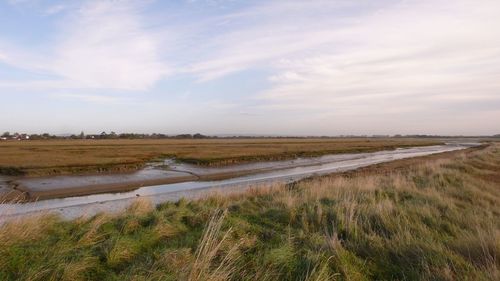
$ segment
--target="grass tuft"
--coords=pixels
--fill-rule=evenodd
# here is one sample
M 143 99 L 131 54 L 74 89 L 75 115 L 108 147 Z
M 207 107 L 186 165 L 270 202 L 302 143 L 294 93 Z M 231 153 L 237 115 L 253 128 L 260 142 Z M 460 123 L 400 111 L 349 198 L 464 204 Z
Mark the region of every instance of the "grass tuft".
M 239 245 L 235 244 L 226 249 L 224 249 L 226 245 L 224 243 L 228 241 L 232 229 L 222 232 L 222 224 L 227 212 L 225 211 L 216 210 L 213 216 L 210 220 L 203 234 L 197 249 L 196 252 L 196 257 L 190 268 L 189 274 L 187 278 L 188 281 L 198 281 L 205 280 L 209 281 L 228 280 L 235 272 L 236 253 Z

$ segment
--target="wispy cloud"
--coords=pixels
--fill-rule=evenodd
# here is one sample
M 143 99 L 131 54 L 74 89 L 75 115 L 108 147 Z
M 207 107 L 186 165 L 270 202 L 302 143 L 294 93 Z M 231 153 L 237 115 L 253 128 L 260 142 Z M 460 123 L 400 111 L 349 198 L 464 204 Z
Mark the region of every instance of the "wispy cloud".
M 66 30 L 67 35 L 56 49 L 58 56 L 54 64 L 54 71 L 60 75 L 78 83 L 97 88 L 105 88 L 139 90 L 147 89 L 169 72 L 168 67 L 160 60 L 158 45 L 155 36 L 142 27 L 139 18 L 135 11 L 137 7 L 133 4 L 125 5 L 107 1 L 103 2 L 98 1 L 84 6 L 79 12 L 74 21 Z
M 183 100 L 178 111 L 195 112 L 190 107 L 194 102 L 204 109 L 191 114 L 218 116 L 221 111 L 246 118 L 231 120 L 217 120 L 214 116 L 211 123 L 237 127 L 243 119 L 249 131 L 261 126 L 271 133 L 276 129 L 290 134 L 295 130 L 335 133 L 334 127 L 348 128 L 343 133 L 368 132 L 376 127 L 380 133 L 406 128 L 460 128 L 449 116 L 460 115 L 461 121 L 472 129 L 491 130 L 496 125 L 483 121 L 480 126 L 469 126 L 483 118 L 500 117 L 495 106 L 500 104 L 500 3 L 496 0 L 411 0 L 351 1 L 347 0 L 233 1 L 186 1 L 173 4 L 160 1 L 91 1 L 63 2 L 37 6 L 46 19 L 54 20 L 56 27 L 40 46 L 23 46 L 0 36 L 0 63 L 28 72 L 29 79 L 0 79 L 0 88 L 12 90 L 50 94 L 54 92 L 73 93 L 51 97 L 98 103 L 120 103 L 119 95 L 125 97 L 137 92 L 162 101 L 164 106 L 169 103 L 168 96 Z M 257 87 L 239 92 L 233 78 L 243 76 Z M 30 6 L 28 2 L 18 2 L 16 7 Z M 213 96 L 202 94 L 204 85 Z M 182 97 L 174 93 L 191 93 Z M 248 79 L 248 73 L 259 73 Z
M 106 105 L 112 104 L 116 105 L 117 104 L 122 104 L 136 102 L 136 100 L 131 98 L 118 96 L 103 95 L 93 94 L 77 94 L 61 93 L 56 94 L 51 94 L 52 99 L 65 100 L 73 100 L 85 102 L 89 103 L 104 104 L 108 104 Z
M 271 49 L 284 50 L 282 54 L 267 58 L 270 67 L 277 71 L 269 78 L 273 84 L 271 88 L 261 93 L 260 97 L 265 103 L 263 107 L 301 110 L 306 111 L 329 111 L 334 113 L 382 115 L 397 108 L 398 113 L 437 114 L 432 109 L 438 103 L 444 104 L 448 101 L 457 99 L 466 102 L 480 96 L 499 101 L 500 77 L 500 20 L 497 15 L 500 10 L 500 4 L 487 0 L 480 5 L 474 1 L 456 1 L 452 3 L 445 1 L 406 1 L 398 4 L 357 17 L 355 21 L 344 24 L 325 24 L 323 36 L 316 40 L 310 37 L 314 33 L 295 32 L 292 37 L 317 44 L 295 49 L 293 44 L 282 44 L 279 39 L 272 38 Z M 244 43 L 233 47 L 244 53 L 264 53 L 263 49 L 246 48 Z M 262 33 L 269 29 L 262 27 Z M 309 24 L 300 22 L 300 26 Z M 321 30 L 313 30 L 319 34 Z
M 55 4 L 57 5 L 49 6 L 49 7 L 45 9 L 44 14 L 47 15 L 54 15 L 62 12 L 68 8 L 68 6 L 64 4 Z
M 35 53 L 12 46 L 7 49 L 9 60 L 3 60 L 14 66 L 30 70 L 40 70 L 60 78 L 38 83 L 48 87 L 117 89 L 128 90 L 145 90 L 151 87 L 163 77 L 169 74 L 170 70 L 166 63 L 160 58 L 159 38 L 142 25 L 140 12 L 141 6 L 132 1 L 90 1 L 82 6 L 73 14 L 69 14 L 64 18 L 65 24 L 57 39 L 48 50 Z M 54 12 L 60 11 L 64 7 L 58 6 L 53 6 Z M 28 81 L 28 83 L 37 83 L 41 81 Z

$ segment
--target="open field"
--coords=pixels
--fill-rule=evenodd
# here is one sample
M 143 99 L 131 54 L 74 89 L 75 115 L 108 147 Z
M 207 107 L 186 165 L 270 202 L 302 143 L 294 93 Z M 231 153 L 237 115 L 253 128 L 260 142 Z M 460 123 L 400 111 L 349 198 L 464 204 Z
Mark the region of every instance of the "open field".
M 326 154 L 356 152 L 366 152 L 412 146 L 438 144 L 436 140 L 402 139 L 356 138 L 350 139 L 340 138 L 338 139 L 241 139 L 163 140 L 58 140 L 36 141 L 8 141 L 0 142 L 0 174 L 9 175 L 20 175 L 39 176 L 63 174 L 131 171 L 139 168 L 149 161 L 167 157 L 174 157 L 178 160 L 201 165 L 225 165 L 256 161 L 281 160 L 302 156 L 317 156 Z
M 104 214 L 88 219 L 62 221 L 54 216 L 32 217 L 9 223 L 0 228 L 0 280 L 500 280 L 500 143 L 484 148 L 392 162 L 347 173 L 309 179 L 292 185 L 274 185 L 228 195 L 216 194 L 201 200 L 166 203 L 155 208 L 147 200 L 139 200 L 123 214 L 114 216 Z

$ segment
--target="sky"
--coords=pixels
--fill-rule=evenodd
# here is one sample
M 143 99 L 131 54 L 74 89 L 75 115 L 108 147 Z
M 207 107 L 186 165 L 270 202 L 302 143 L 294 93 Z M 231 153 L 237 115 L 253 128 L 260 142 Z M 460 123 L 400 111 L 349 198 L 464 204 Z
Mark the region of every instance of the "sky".
M 500 134 L 500 0 L 288 0 L 284 1 L 196 0 L 126 0 L 98 1 L 0 0 L 0 131 L 59 134 L 84 132 L 99 133 L 103 131 L 174 134 L 199 132 L 204 134 L 321 135 L 423 134 L 458 135 L 481 135 Z

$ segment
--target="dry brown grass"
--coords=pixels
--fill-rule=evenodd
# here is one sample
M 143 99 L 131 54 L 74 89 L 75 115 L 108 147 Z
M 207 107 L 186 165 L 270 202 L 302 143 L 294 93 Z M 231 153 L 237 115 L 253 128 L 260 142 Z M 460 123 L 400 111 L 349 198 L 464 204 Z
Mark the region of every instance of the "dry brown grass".
M 102 225 L 111 221 L 112 217 L 105 214 L 100 214 L 93 219 L 90 223 L 88 228 L 85 234 L 79 239 L 77 244 L 83 247 L 91 246 L 99 243 L 103 241 L 106 237 L 103 233 L 99 232 Z M 82 218 L 75 221 L 78 227 L 82 227 L 87 223 L 87 219 Z
M 147 214 L 151 212 L 155 209 L 155 207 L 151 201 L 147 198 L 136 198 L 132 204 L 127 208 L 127 212 L 132 215 L 135 216 L 141 216 Z
M 218 281 L 229 280 L 236 272 L 235 264 L 237 257 L 238 243 L 231 245 L 225 252 L 223 251 L 225 244 L 229 239 L 232 230 L 230 229 L 222 233 L 222 225 L 227 212 L 217 210 L 209 222 L 199 243 L 196 253 L 196 257 L 189 270 L 189 274 L 186 279 L 188 281 Z
M 19 241 L 34 241 L 40 239 L 48 229 L 52 229 L 58 220 L 57 216 L 49 214 L 43 214 L 41 215 L 35 215 L 24 218 L 14 219 L 9 221 L 0 227 L 0 245 L 6 246 L 14 244 Z
M 25 173 L 32 175 L 42 175 L 95 172 L 126 171 L 137 169 L 146 162 L 157 158 L 172 157 L 197 164 L 216 165 L 222 165 L 254 161 L 287 159 L 297 156 L 315 156 L 330 153 L 357 152 L 390 149 L 398 147 L 435 144 L 435 141 L 414 139 L 380 139 L 357 138 L 353 139 L 216 139 L 194 140 L 83 140 L 17 141 L 0 142 L 0 173 L 8 174 Z
M 83 259 L 79 261 L 73 262 L 66 264 L 63 272 L 61 280 L 70 281 L 80 281 L 89 280 L 85 274 L 89 269 L 94 267 L 99 264 L 99 260 L 95 257 L 89 257 Z M 56 280 L 59 278 L 53 278 Z
M 101 216 L 69 222 L 38 220 L 19 221 L 17 226 L 7 224 L 4 232 L 0 231 L 0 280 L 178 280 L 484 280 L 500 280 L 500 194 L 497 179 L 500 174 L 500 144 L 486 148 L 436 156 L 385 164 L 370 169 L 309 179 L 290 185 L 277 184 L 252 188 L 234 193 L 217 193 L 199 200 L 165 203 L 153 209 L 147 201 L 139 200 L 125 212 L 115 217 Z

